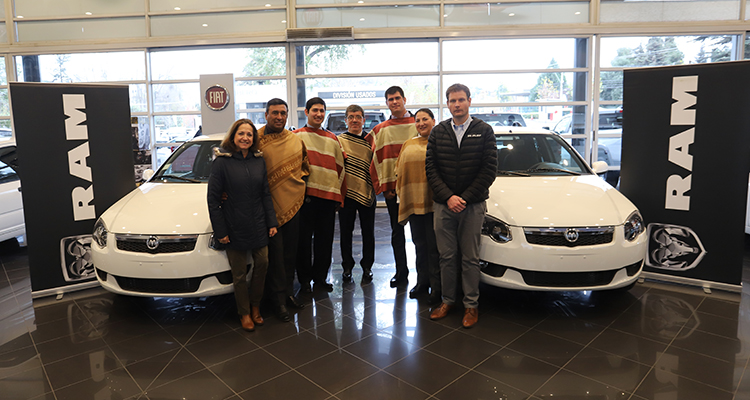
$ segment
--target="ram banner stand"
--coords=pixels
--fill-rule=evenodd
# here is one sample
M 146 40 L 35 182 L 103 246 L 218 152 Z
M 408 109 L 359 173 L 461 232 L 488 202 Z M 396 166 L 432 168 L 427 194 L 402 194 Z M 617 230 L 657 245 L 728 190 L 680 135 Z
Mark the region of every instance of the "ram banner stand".
M 90 253 L 92 229 L 99 215 L 115 202 L 134 188 L 132 139 L 128 85 L 10 83 L 10 94 L 19 160 L 28 246 L 28 253 L 33 296 L 37 297 L 74 290 L 96 285 Z
M 649 242 L 645 270 L 648 276 L 663 280 L 736 291 L 740 289 L 744 246 L 744 225 L 750 164 L 750 120 L 747 116 L 750 109 L 750 61 L 624 70 L 624 81 L 621 190 L 640 210 L 646 223 Z

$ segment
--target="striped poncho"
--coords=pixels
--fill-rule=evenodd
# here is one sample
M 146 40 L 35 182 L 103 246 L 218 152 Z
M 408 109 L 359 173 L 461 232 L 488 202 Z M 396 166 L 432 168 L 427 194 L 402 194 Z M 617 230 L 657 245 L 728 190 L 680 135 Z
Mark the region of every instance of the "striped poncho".
M 296 215 L 304 202 L 306 187 L 303 177 L 309 175 L 310 171 L 305 145 L 299 137 L 286 129 L 278 133 L 266 133 L 265 125 L 258 130 L 259 142 L 258 148 L 262 151 L 266 164 L 269 186 L 274 208 L 279 225 L 283 225 Z
M 405 141 L 419 135 L 415 126 L 414 116 L 409 112 L 402 118 L 392 118 L 377 125 L 370 134 L 372 135 L 374 140 L 372 165 L 370 170 L 373 184 L 376 193 L 381 193 L 390 190 L 395 190 L 396 186 L 396 181 L 395 166 L 402 146 Z
M 407 223 L 410 215 L 424 215 L 433 212 L 433 200 L 432 191 L 427 181 L 425 165 L 427 142 L 427 137 L 419 136 L 406 141 L 402 147 L 396 166 L 397 182 L 396 189 L 399 200 L 399 207 L 398 222 L 403 225 Z
M 310 166 L 310 173 L 307 183 L 306 195 L 336 201 L 343 205 L 346 192 L 346 186 L 344 166 L 346 156 L 336 136 L 329 131 L 306 126 L 294 131 L 305 145 Z
M 372 136 L 365 133 L 362 137 L 348 132 L 344 132 L 338 138 L 347 156 L 345 162 L 346 181 L 347 189 L 346 197 L 350 198 L 365 206 L 372 205 L 374 198 L 373 186 L 370 174 L 370 167 L 373 153 L 372 148 L 373 143 Z

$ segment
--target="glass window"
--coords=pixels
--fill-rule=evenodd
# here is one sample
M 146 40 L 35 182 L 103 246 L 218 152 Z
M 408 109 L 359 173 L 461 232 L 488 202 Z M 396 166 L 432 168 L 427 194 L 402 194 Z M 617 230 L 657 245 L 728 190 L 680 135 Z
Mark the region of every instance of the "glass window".
M 358 104 L 363 107 L 381 107 L 385 105 L 385 91 L 389 86 L 399 85 L 404 91 L 404 95 L 407 99 L 407 109 L 418 108 L 420 104 L 434 104 L 438 102 L 437 92 L 438 88 L 437 76 L 394 76 L 390 77 L 370 77 L 329 79 L 331 78 L 302 79 L 300 97 L 299 105 L 303 108 L 307 99 L 318 96 L 325 100 L 328 108 L 344 108 L 351 104 Z
M 499 70 L 575 68 L 587 66 L 587 38 L 549 38 L 547 39 L 512 39 L 452 40 L 443 42 L 443 55 L 442 66 L 445 71 L 476 71 Z M 482 55 L 478 57 L 459 57 L 455 55 L 466 53 Z
M 104 15 L 141 14 L 145 12 L 143 1 L 112 1 L 90 0 L 62 1 L 48 0 L 14 0 L 15 14 L 18 17 L 33 18 L 46 17 L 63 17 L 78 16 L 82 17 Z
M 201 74 L 233 73 L 234 77 L 281 76 L 286 75 L 286 55 L 284 47 L 258 47 L 256 48 L 218 48 L 165 51 L 155 51 L 150 53 L 152 80 L 163 80 L 198 79 Z
M 739 16 L 740 0 L 725 0 L 709 1 L 703 0 L 661 1 L 643 0 L 639 1 L 621 0 L 602 0 L 600 8 L 600 19 L 601 23 L 625 22 L 637 22 L 692 21 L 727 20 L 737 20 Z
M 600 100 L 622 101 L 622 68 L 633 67 L 664 66 L 725 61 L 732 60 L 732 43 L 735 36 L 725 35 L 720 36 L 676 36 L 654 37 L 605 37 L 601 39 L 600 54 L 600 63 L 601 67 L 599 91 Z
M 538 3 L 490 3 L 445 5 L 445 26 L 500 25 L 548 24 L 575 23 L 588 23 L 589 2 L 542 2 Z
M 137 18 L 113 18 L 47 21 L 37 21 L 17 22 L 16 25 L 19 42 L 73 40 L 96 40 L 122 38 L 138 38 L 146 36 L 145 17 Z M 62 5 L 68 2 L 61 2 Z
M 585 101 L 586 77 L 588 73 L 559 72 L 550 72 L 546 73 L 520 73 L 498 74 L 443 75 L 443 88 L 446 89 L 454 83 L 461 83 L 469 87 L 471 91 L 472 102 L 481 103 L 501 103 L 516 102 Z M 441 97 L 441 101 L 445 101 L 445 97 Z
M 281 6 L 282 8 L 286 4 L 285 0 L 215 0 L 208 2 L 204 0 L 150 0 L 150 11 L 154 12 L 175 11 L 217 10 L 233 8 L 275 6 L 276 7 Z
M 155 112 L 176 111 L 195 111 L 200 112 L 201 96 L 199 82 L 193 83 L 165 84 L 152 84 L 153 96 L 153 108 Z
M 297 54 L 305 57 L 305 71 L 298 71 L 298 74 L 314 75 L 327 74 L 357 74 L 380 73 L 423 72 L 436 72 L 438 68 L 438 44 L 435 40 L 430 42 L 401 42 L 333 45 L 309 45 L 296 47 Z
M 141 51 L 131 52 L 82 53 L 64 54 L 52 54 L 33 56 L 16 56 L 17 74 L 19 81 L 60 82 L 99 82 L 145 80 L 146 76 L 145 67 L 145 53 Z M 34 77 L 29 74 L 25 75 L 25 64 L 28 71 L 32 71 L 39 77 Z
M 0 183 L 7 183 L 20 180 L 15 170 L 8 165 L 0 161 Z
M 363 7 L 329 8 L 298 9 L 296 15 L 298 27 L 303 28 L 332 27 L 352 26 L 356 28 L 416 27 L 438 27 L 440 22 L 438 5 L 423 6 L 405 5 L 397 5 L 384 7 Z
M 0 89 L 0 116 L 10 116 L 10 112 L 8 94 L 8 90 L 7 88 L 4 88 Z
M 286 80 L 269 80 L 255 81 L 237 81 L 234 88 L 235 96 L 235 105 L 240 114 L 239 118 L 250 118 L 258 127 L 266 123 L 265 116 L 265 107 L 268 100 L 275 98 L 279 98 L 286 101 L 287 96 L 286 87 Z
M 155 134 L 156 141 L 159 143 L 179 143 L 193 138 L 201 125 L 201 118 L 200 114 L 190 115 L 166 115 L 154 116 Z M 210 132 L 204 132 L 207 134 Z
M 234 12 L 226 13 L 155 16 L 151 17 L 151 35 L 155 37 L 191 35 L 201 35 L 269 31 L 280 31 L 286 29 L 287 25 L 286 18 L 286 10 L 270 10 L 266 11 Z

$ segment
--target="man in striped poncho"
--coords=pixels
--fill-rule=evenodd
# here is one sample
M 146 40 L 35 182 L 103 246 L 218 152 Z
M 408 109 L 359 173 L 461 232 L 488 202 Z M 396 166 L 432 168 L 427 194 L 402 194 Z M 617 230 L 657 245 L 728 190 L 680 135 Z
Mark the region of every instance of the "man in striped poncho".
M 346 110 L 345 116 L 348 127 L 348 131 L 339 135 L 339 140 L 347 155 L 345 163 L 345 167 L 347 190 L 344 207 L 339 209 L 340 243 L 342 257 L 343 279 L 347 283 L 352 281 L 352 272 L 355 262 L 352 253 L 352 238 L 356 216 L 359 214 L 359 218 L 363 244 L 360 265 L 363 271 L 362 284 L 372 282 L 372 273 L 371 268 L 374 262 L 375 241 L 374 232 L 375 206 L 375 197 L 371 177 L 369 171 L 372 158 L 372 136 L 362 130 L 365 122 L 363 109 L 358 105 L 350 105 Z

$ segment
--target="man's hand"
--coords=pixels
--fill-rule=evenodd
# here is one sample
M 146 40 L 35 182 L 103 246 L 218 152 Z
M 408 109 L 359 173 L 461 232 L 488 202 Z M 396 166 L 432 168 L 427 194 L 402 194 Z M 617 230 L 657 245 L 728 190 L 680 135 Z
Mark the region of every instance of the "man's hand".
M 228 244 L 230 242 L 229 237 L 230 236 L 225 236 L 224 238 L 220 238 L 219 241 L 220 243 L 224 244 Z
M 269 229 L 269 237 L 274 237 L 277 233 L 277 228 L 275 227 L 273 227 Z
M 390 200 L 396 197 L 396 191 L 394 190 L 388 190 L 383 192 L 385 198 Z
M 462 211 L 466 208 L 466 202 L 460 197 L 456 195 L 453 195 L 448 199 L 447 204 L 448 208 L 452 211 L 456 213 L 460 213 Z

